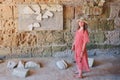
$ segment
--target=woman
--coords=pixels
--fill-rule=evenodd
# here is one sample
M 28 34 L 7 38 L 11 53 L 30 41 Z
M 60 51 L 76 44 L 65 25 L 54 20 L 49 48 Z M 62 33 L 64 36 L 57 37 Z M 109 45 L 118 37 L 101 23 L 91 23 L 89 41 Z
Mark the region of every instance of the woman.
M 87 21 L 83 18 L 81 18 L 77 20 L 79 26 L 75 34 L 74 42 L 72 46 L 72 50 L 76 51 L 75 52 L 75 58 L 78 71 L 78 75 L 77 75 L 74 77 L 82 78 L 82 71 L 90 71 L 88 63 L 88 58 L 87 54 L 86 45 L 89 41 L 89 37 L 88 32 L 86 27 L 87 23 Z

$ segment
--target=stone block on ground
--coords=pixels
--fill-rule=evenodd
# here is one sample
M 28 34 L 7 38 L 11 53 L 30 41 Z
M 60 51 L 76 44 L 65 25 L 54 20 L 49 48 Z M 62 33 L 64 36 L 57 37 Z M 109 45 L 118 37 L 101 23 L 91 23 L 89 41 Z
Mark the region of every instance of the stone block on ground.
M 17 68 L 23 68 L 24 70 L 24 62 L 23 61 L 19 61 L 18 66 L 17 64 Z
M 94 58 L 88 58 L 88 61 L 89 67 L 92 67 L 94 62 Z
M 40 65 L 32 61 L 28 61 L 27 63 L 26 61 L 25 68 L 27 69 L 31 68 L 35 69 L 39 69 L 40 67 Z
M 13 61 L 8 61 L 7 66 L 7 68 L 12 69 L 16 67 L 17 65 L 17 63 Z
M 57 61 L 56 64 L 59 69 L 64 70 L 62 69 L 67 69 L 68 67 L 68 65 L 66 61 L 64 60 L 59 60 L 61 61 Z
M 15 68 L 12 73 L 12 75 L 18 77 L 23 78 L 27 77 L 29 73 L 29 69 L 19 68 Z

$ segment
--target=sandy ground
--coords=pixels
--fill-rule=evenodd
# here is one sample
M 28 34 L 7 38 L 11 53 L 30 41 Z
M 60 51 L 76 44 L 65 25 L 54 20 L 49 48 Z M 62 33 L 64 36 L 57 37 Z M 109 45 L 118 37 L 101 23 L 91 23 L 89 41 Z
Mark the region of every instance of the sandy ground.
M 65 58 L 65 59 L 68 63 L 69 64 L 69 68 L 65 70 L 61 70 L 57 68 L 55 63 L 57 63 L 55 62 L 64 58 L 50 58 L 46 57 L 42 58 L 36 58 L 22 59 L 24 58 L 20 59 L 10 59 L 10 60 L 17 61 L 21 60 L 28 61 L 33 60 L 31 61 L 39 62 L 41 66 L 41 68 L 39 69 L 32 69 L 30 70 L 30 74 L 25 78 L 19 78 L 12 75 L 12 70 L 7 69 L 7 63 L 9 60 L 7 60 L 3 63 L 0 64 L 0 80 L 120 80 L 120 55 L 115 56 L 109 55 L 101 55 L 93 57 L 95 58 L 94 66 L 92 67 L 90 72 L 83 73 L 84 78 L 82 79 L 74 78 L 73 75 L 74 77 L 74 72 L 76 69 L 75 63 L 72 62 L 74 61 L 70 58 Z

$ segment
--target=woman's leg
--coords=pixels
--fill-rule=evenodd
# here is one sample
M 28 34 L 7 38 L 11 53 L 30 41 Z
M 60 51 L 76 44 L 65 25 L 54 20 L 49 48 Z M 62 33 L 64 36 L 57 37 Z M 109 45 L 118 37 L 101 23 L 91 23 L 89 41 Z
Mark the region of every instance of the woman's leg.
M 76 63 L 78 71 L 78 75 L 75 77 L 82 78 L 82 63 L 80 62 L 80 58 L 78 57 L 76 57 Z

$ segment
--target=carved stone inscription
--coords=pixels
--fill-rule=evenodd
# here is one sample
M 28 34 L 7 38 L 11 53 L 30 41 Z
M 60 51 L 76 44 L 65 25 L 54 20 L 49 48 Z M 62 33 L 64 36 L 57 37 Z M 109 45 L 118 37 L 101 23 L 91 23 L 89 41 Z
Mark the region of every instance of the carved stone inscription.
M 19 25 L 18 30 L 21 31 L 25 31 L 40 30 L 62 30 L 63 28 L 63 7 L 61 5 L 57 4 L 48 4 L 50 5 L 44 4 L 34 4 L 32 5 L 21 5 L 17 6 L 19 7 Z

